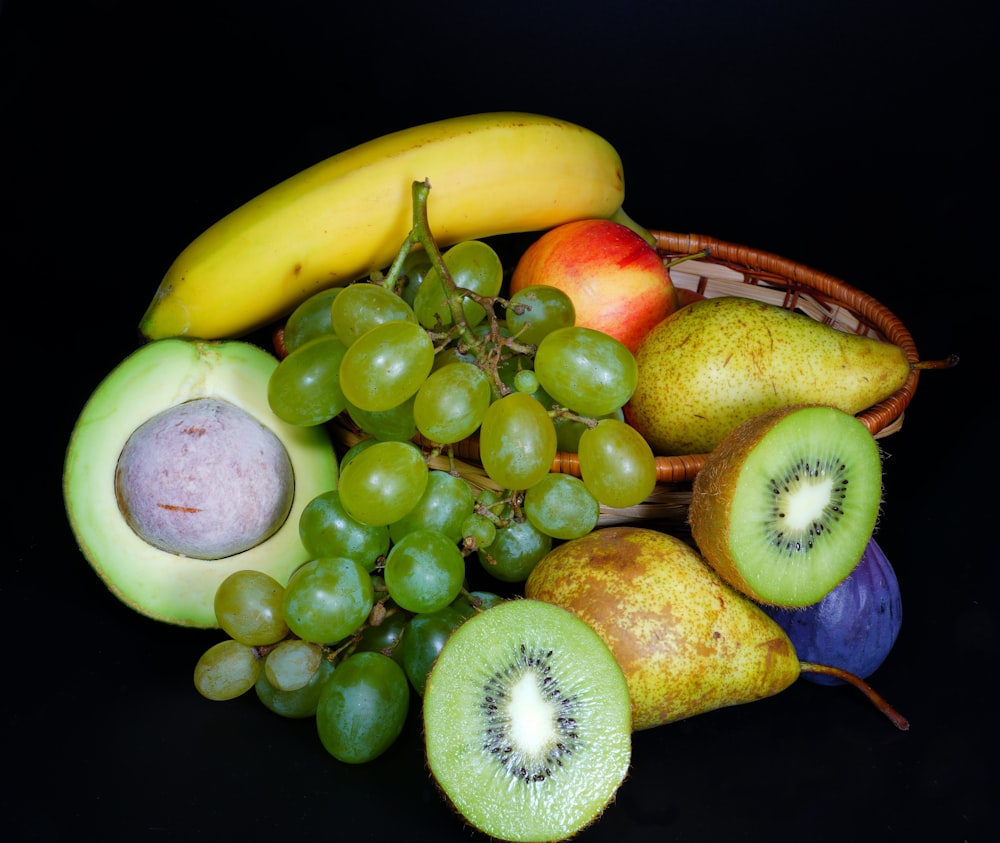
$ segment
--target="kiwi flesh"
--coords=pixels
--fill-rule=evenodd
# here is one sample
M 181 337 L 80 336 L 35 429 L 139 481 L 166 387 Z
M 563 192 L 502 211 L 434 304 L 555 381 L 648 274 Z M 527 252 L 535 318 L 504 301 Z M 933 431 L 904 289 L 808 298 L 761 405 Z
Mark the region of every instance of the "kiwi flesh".
M 692 536 L 703 556 L 728 583 L 759 603 L 799 608 L 816 603 L 838 585 L 858 564 L 875 527 L 882 499 L 882 453 L 868 428 L 853 415 L 825 405 L 796 405 L 758 415 L 735 428 L 708 457 L 694 480 L 689 515 Z
M 567 839 L 596 820 L 613 799 L 628 772 L 631 756 L 631 703 L 624 674 L 605 643 L 589 625 L 565 609 L 542 601 L 518 598 L 496 604 L 470 618 L 446 641 L 424 685 L 423 722 L 427 765 L 444 797 L 469 825 L 493 839 L 511 841 L 558 841 Z

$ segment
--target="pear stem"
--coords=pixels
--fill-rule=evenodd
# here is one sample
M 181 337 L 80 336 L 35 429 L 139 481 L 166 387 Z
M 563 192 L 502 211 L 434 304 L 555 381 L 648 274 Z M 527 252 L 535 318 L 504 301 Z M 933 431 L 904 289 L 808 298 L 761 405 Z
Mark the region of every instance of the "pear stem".
M 909 721 L 904 717 L 867 683 L 859 677 L 845 670 L 831 666 L 806 662 L 800 662 L 800 671 L 805 672 L 822 674 L 838 678 L 856 687 L 899 729 L 903 731 L 909 730 L 910 726 Z
M 930 369 L 946 369 L 951 368 L 958 364 L 959 360 L 959 356 L 955 354 L 951 354 L 942 360 L 928 361 L 920 361 L 912 365 L 913 368 L 921 370 Z

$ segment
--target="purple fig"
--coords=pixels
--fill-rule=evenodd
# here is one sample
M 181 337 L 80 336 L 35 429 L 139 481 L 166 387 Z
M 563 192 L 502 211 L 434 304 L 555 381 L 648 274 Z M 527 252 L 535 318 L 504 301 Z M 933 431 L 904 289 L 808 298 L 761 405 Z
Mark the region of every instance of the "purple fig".
M 894 645 L 901 625 L 902 609 L 899 586 L 893 567 L 873 537 L 869 542 L 858 564 L 849 576 L 818 602 L 804 608 L 762 607 L 787 633 L 801 661 L 833 666 L 847 671 L 861 678 L 867 678 L 881 665 Z M 830 685 L 843 684 L 841 679 L 821 673 L 803 672 L 801 677 L 818 684 Z

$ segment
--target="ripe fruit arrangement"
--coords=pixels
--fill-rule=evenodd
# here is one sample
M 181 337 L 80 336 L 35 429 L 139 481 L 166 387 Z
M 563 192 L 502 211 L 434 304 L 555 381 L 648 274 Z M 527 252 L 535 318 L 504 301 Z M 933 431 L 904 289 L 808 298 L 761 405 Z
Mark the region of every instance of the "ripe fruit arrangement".
M 118 458 L 145 413 L 137 408 L 109 434 L 104 400 L 83 412 L 67 458 L 66 505 L 87 557 L 113 590 L 147 615 L 178 624 L 219 628 L 227 637 L 205 651 L 194 667 L 194 686 L 207 700 L 229 700 L 253 692 L 266 708 L 285 718 L 313 718 L 322 746 L 342 764 L 371 762 L 394 744 L 415 704 L 421 707 L 430 771 L 463 820 L 492 838 L 508 840 L 563 840 L 599 817 L 626 776 L 631 732 L 771 695 L 804 674 L 836 677 L 860 687 L 901 729 L 907 722 L 858 677 L 799 652 L 759 603 L 788 608 L 818 602 L 854 571 L 873 531 L 881 493 L 880 453 L 866 427 L 821 394 L 787 401 L 765 425 L 759 413 L 746 420 L 741 439 L 714 441 L 690 507 L 696 547 L 654 530 L 641 558 L 645 576 L 700 623 L 680 624 L 640 654 L 622 655 L 622 624 L 646 608 L 647 589 L 628 588 L 619 535 L 600 529 L 601 513 L 640 506 L 656 490 L 658 455 L 633 419 L 638 386 L 663 383 L 644 359 L 662 360 L 664 324 L 688 318 L 684 308 L 650 328 L 636 353 L 606 332 L 577 324 L 572 296 L 554 286 L 531 284 L 504 292 L 509 269 L 488 239 L 503 232 L 553 229 L 574 218 L 623 218 L 620 163 L 604 141 L 559 121 L 482 115 L 381 140 L 298 176 L 215 226 L 179 257 L 142 321 L 149 348 L 242 348 L 229 338 L 283 319 L 274 336 L 278 357 L 261 364 L 238 403 L 287 437 L 327 446 L 307 484 L 298 482 L 282 526 L 281 565 L 270 565 L 271 532 L 221 565 L 173 567 L 191 545 L 168 542 L 141 558 L 164 584 L 184 569 L 168 602 L 122 585 L 147 576 L 103 547 L 102 513 L 121 537 L 136 530 L 114 502 L 85 507 L 86 488 L 118 472 Z M 497 179 L 496 162 L 481 154 L 512 135 L 523 145 L 535 194 L 540 172 L 555 173 L 560 210 L 547 217 L 517 203 L 518 186 L 485 205 L 480 190 Z M 409 231 L 382 208 L 376 249 L 343 221 L 378 180 L 413 185 L 406 204 L 394 192 L 387 206 L 410 215 Z M 778 677 L 739 677 L 739 648 L 726 648 L 727 630 L 752 628 L 783 666 Z M 240 244 L 254 229 L 303 275 L 292 291 Z M 295 227 L 302 208 L 319 219 L 326 204 L 352 255 L 332 254 L 325 240 Z M 672 635 L 693 653 L 717 650 L 713 667 L 692 671 L 712 688 L 694 688 L 663 643 Z M 581 603 L 572 587 L 581 580 L 564 562 L 575 555 L 602 569 L 600 599 L 612 616 L 593 614 L 597 590 Z M 132 493 L 175 515 L 185 541 L 201 512 L 139 485 Z M 429 147 L 415 166 L 435 165 L 443 177 L 415 178 L 408 168 L 415 136 Z M 326 436 L 334 421 L 350 423 L 358 441 L 335 452 Z M 476 170 L 477 154 L 482 176 L 466 196 L 448 161 Z M 182 376 L 159 400 L 182 405 L 197 399 Z M 165 390 L 133 369 L 131 397 Z M 459 447 L 473 437 L 479 474 L 466 472 Z M 764 536 L 738 529 L 747 512 L 770 531 Z M 577 455 L 573 474 L 552 469 L 560 452 Z M 893 390 L 913 364 L 897 352 Z M 471 227 L 451 226 L 473 204 L 478 215 Z M 568 151 L 540 140 L 552 134 L 573 140 Z M 804 525 L 789 539 L 773 519 Z M 234 272 L 245 260 L 265 271 L 259 276 Z M 586 187 L 573 187 L 573 169 L 585 165 Z M 236 401 L 233 390 L 209 389 L 207 397 Z M 723 602 L 732 608 L 721 618 L 706 610 Z M 805 585 L 786 575 L 792 569 L 808 572 Z M 672 368 L 669 380 L 681 383 L 689 375 Z M 657 704 L 667 697 L 677 706 L 666 714 Z M 292 461 L 295 482 L 308 470 Z M 861 408 L 888 393 L 866 394 Z M 329 198 L 327 181 L 346 194 Z

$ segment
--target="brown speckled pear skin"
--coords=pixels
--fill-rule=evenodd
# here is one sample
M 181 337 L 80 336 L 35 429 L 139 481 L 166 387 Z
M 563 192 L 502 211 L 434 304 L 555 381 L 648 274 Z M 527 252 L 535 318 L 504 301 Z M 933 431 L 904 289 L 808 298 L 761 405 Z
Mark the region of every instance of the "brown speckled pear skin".
M 648 729 L 727 706 L 747 703 L 777 694 L 798 679 L 800 667 L 794 648 L 784 631 L 757 606 L 727 585 L 687 543 L 671 535 L 645 527 L 618 526 L 602 528 L 553 548 L 537 565 L 525 583 L 525 596 L 561 605 L 589 623 L 608 645 L 625 674 L 632 701 L 634 731 Z
M 626 418 L 660 455 L 708 453 L 741 421 L 776 407 L 802 403 L 827 403 L 853 415 L 889 397 L 906 383 L 912 366 L 902 348 L 889 343 L 844 332 L 784 307 L 739 297 L 718 297 L 695 302 L 664 319 L 647 334 L 636 349 L 638 384 L 625 409 Z

